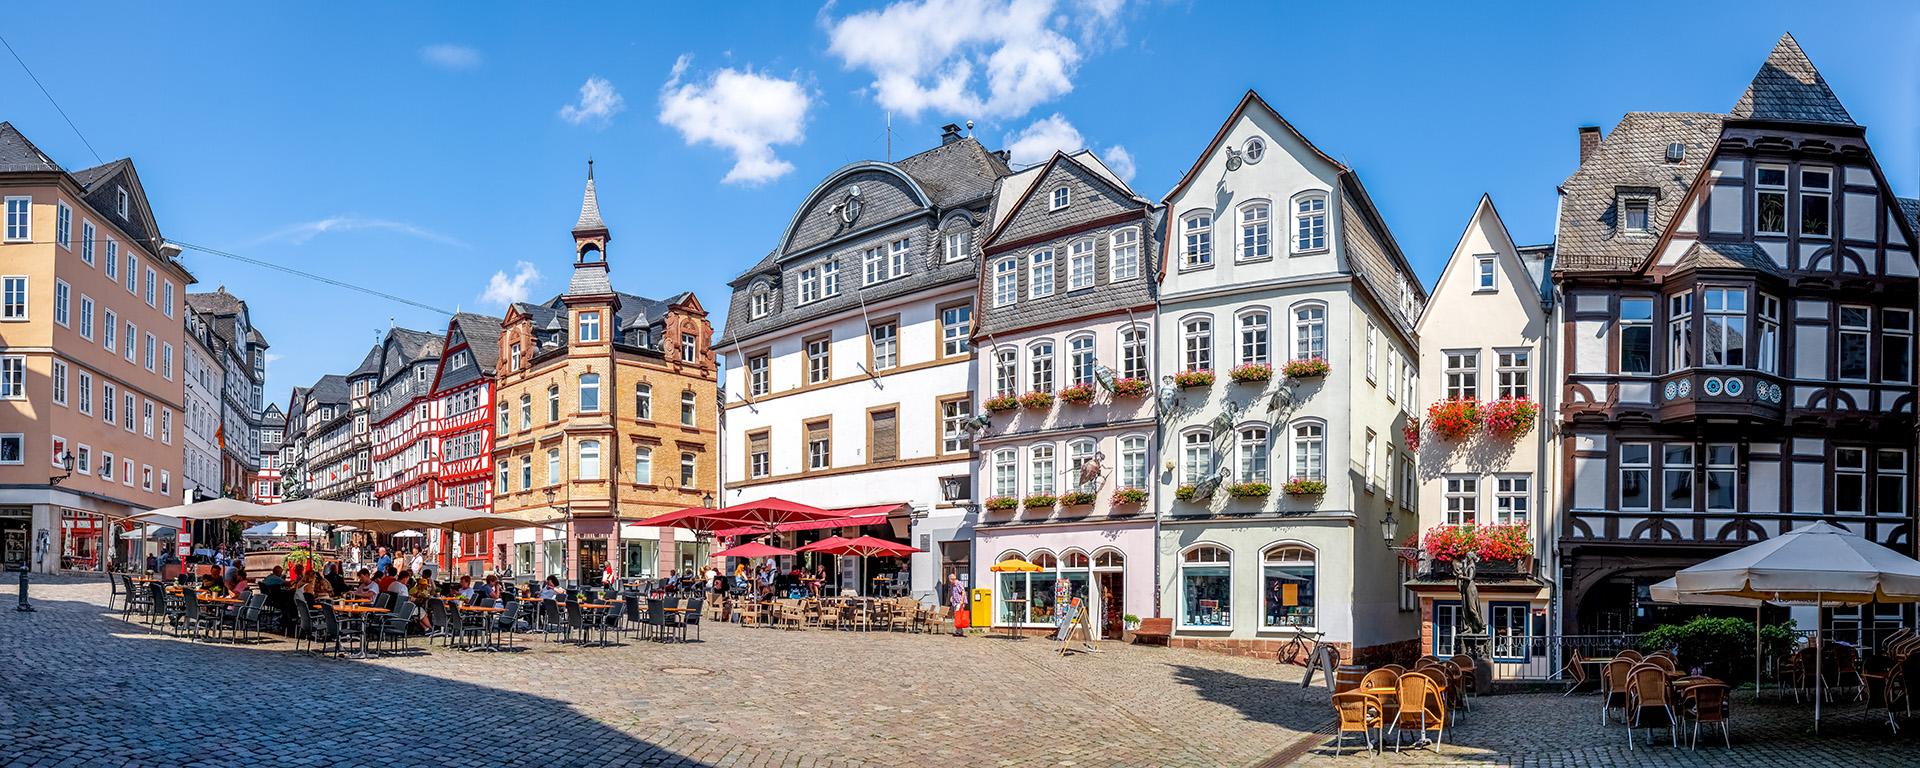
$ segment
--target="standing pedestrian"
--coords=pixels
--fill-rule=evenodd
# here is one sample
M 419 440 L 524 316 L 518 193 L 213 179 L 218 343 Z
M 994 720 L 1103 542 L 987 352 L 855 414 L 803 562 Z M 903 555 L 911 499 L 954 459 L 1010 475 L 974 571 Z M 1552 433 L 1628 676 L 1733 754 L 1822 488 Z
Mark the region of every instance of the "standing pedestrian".
M 949 572 L 948 577 L 947 590 L 949 603 L 952 608 L 954 630 L 953 635 L 957 637 L 964 637 L 966 628 L 970 626 L 970 613 L 966 600 L 966 590 L 960 580 L 957 572 Z

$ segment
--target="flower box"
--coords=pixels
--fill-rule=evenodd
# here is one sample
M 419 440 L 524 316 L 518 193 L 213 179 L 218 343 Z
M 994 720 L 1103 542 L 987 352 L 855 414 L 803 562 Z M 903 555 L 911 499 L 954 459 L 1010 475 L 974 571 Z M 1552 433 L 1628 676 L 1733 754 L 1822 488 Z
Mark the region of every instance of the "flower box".
M 1228 485 L 1226 490 L 1229 495 L 1238 498 L 1263 498 L 1269 496 L 1272 490 L 1270 484 L 1263 482 L 1241 482 Z
M 1184 484 L 1177 487 L 1174 494 L 1176 498 L 1181 501 L 1194 501 L 1197 494 L 1197 487 L 1192 484 Z
M 1174 375 L 1175 384 L 1183 388 L 1204 387 L 1213 385 L 1215 378 L 1213 371 L 1206 369 L 1178 371 Z
M 1516 439 L 1528 433 L 1536 423 L 1539 411 L 1538 405 L 1529 399 L 1508 397 L 1495 400 L 1485 406 L 1485 419 L 1488 430 L 1493 435 L 1508 439 Z
M 1320 479 L 1303 477 L 1291 479 L 1282 486 L 1282 491 L 1291 496 L 1317 496 L 1325 493 L 1327 486 L 1326 482 Z
M 1476 554 L 1483 563 L 1501 563 L 1491 569 L 1496 572 L 1509 572 L 1520 567 L 1533 553 L 1532 539 L 1525 524 L 1508 525 L 1440 525 L 1428 530 L 1422 540 L 1422 547 L 1434 561 L 1450 563 L 1465 559 L 1469 552 Z
M 1113 386 L 1113 392 L 1116 396 L 1127 397 L 1137 397 L 1144 396 L 1151 391 L 1151 385 L 1146 379 L 1134 377 L 1116 379 Z
M 1470 435 L 1480 425 L 1482 418 L 1482 410 L 1479 402 L 1472 399 L 1457 398 L 1436 403 L 1428 407 L 1426 422 L 1436 434 L 1447 440 L 1458 441 Z
M 1056 505 L 1058 499 L 1054 495 L 1046 494 L 1040 494 L 1026 497 L 1022 501 L 1022 505 L 1028 509 L 1035 509 L 1050 508 Z
M 1094 389 L 1091 384 L 1081 383 L 1068 386 L 1058 391 L 1058 397 L 1061 401 L 1078 405 L 1090 404 L 1094 398 Z
M 1271 379 L 1273 372 L 1273 367 L 1266 363 L 1246 363 L 1230 369 L 1229 376 L 1234 382 L 1248 383 L 1265 382 Z
M 1282 371 L 1287 377 L 1297 379 L 1322 377 L 1328 374 L 1331 369 L 1330 365 L 1323 357 L 1312 357 L 1310 358 L 1290 360 L 1284 364 Z
M 1085 491 L 1070 491 L 1060 495 L 1059 500 L 1061 505 L 1070 507 L 1091 505 L 1095 500 L 1096 496 L 1093 492 Z
M 994 496 L 986 499 L 985 504 L 986 508 L 990 510 L 1010 510 L 1016 508 L 1020 501 L 1014 497 L 1008 496 Z
M 1018 407 L 1019 403 L 1018 399 L 1010 394 L 1001 394 L 989 398 L 982 403 L 986 409 L 993 412 L 1007 411 Z
M 1055 396 L 1051 393 L 1038 391 L 1024 393 L 1019 398 L 1019 403 L 1023 408 L 1039 410 L 1049 409 L 1053 404 Z
M 1146 490 L 1139 488 L 1130 488 L 1118 489 L 1114 495 L 1114 502 L 1121 504 L 1141 504 L 1146 500 L 1147 496 Z

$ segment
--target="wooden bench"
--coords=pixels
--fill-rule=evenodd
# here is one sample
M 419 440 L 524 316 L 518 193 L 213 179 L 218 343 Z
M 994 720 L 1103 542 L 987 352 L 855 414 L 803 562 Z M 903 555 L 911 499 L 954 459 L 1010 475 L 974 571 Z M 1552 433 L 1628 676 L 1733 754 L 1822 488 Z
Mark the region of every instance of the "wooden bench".
M 1137 644 L 1155 644 L 1164 645 L 1168 643 L 1173 631 L 1173 620 L 1169 618 L 1146 618 L 1141 620 L 1140 626 L 1133 633 L 1133 642 Z

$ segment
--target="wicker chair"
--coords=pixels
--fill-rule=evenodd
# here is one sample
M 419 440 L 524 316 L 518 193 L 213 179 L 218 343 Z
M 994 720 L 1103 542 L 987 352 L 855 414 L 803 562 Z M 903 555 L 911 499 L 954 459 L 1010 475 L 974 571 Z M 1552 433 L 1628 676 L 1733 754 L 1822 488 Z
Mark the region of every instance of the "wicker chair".
M 1389 670 L 1393 671 L 1396 675 L 1403 674 L 1408 670 L 1404 666 L 1397 664 L 1386 664 L 1377 669 Z
M 1643 663 L 1633 667 L 1629 672 L 1627 713 L 1629 750 L 1633 748 L 1633 731 L 1647 725 L 1646 716 L 1650 713 L 1662 714 L 1667 719 L 1673 746 L 1677 747 L 1678 720 L 1674 704 L 1669 697 L 1669 689 L 1666 671 L 1656 664 Z M 1649 744 L 1653 743 L 1649 726 Z
M 1628 702 L 1628 674 L 1633 666 L 1632 662 L 1624 659 L 1616 658 L 1606 665 L 1601 678 L 1603 707 L 1601 715 L 1601 723 L 1605 726 L 1611 713 L 1616 707 L 1622 710 L 1622 719 L 1626 720 L 1626 709 Z
M 1690 749 L 1697 749 L 1700 726 L 1706 724 L 1718 727 L 1723 736 L 1723 741 L 1727 749 L 1731 749 L 1729 729 L 1730 714 L 1729 709 L 1730 688 L 1724 684 L 1704 683 L 1686 687 L 1682 693 L 1681 711 L 1684 718 L 1692 723 Z M 1892 717 L 1889 711 L 1890 723 Z
M 1397 690 L 1401 673 L 1385 668 L 1370 670 L 1362 678 L 1358 688 L 1362 692 L 1370 692 L 1379 699 L 1382 709 L 1382 715 L 1391 720 L 1398 708 Z M 1395 693 L 1378 693 L 1385 689 L 1394 689 Z
M 1677 671 L 1677 662 L 1670 656 L 1663 653 L 1647 656 L 1643 662 L 1661 667 L 1665 671 L 1670 672 Z
M 1371 695 L 1355 691 L 1333 693 L 1332 703 L 1337 715 L 1337 739 L 1335 747 L 1336 752 L 1344 750 L 1344 741 L 1348 733 L 1360 731 L 1370 754 L 1374 749 L 1373 732 L 1384 728 L 1385 716 L 1379 699 Z
M 1620 659 L 1625 659 L 1632 662 L 1638 662 L 1643 660 L 1643 656 L 1640 652 L 1630 649 L 1625 649 L 1616 654 L 1615 658 Z
M 1588 681 L 1587 671 L 1584 657 L 1577 648 L 1570 651 L 1567 664 L 1560 671 L 1571 684 L 1563 694 L 1563 698 L 1569 695 Z
M 1433 679 L 1424 674 L 1416 672 L 1401 676 L 1398 681 L 1397 696 L 1398 707 L 1391 720 L 1391 731 L 1396 734 L 1395 748 L 1397 753 L 1401 750 L 1397 734 L 1402 730 L 1410 728 L 1423 735 L 1430 731 L 1435 733 L 1435 754 L 1439 753 L 1444 741 L 1444 731 L 1447 721 L 1447 712 L 1441 697 L 1441 692 L 1435 688 Z
M 1359 689 L 1368 671 L 1363 665 L 1342 665 L 1336 669 L 1332 684 L 1332 692 L 1336 694 Z

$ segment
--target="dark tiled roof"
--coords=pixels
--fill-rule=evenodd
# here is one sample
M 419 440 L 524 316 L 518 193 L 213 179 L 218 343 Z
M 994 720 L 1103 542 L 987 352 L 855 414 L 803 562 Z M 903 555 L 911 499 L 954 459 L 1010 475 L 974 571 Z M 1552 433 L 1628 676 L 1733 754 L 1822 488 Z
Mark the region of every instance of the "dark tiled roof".
M 1780 274 L 1781 270 L 1765 253 L 1751 243 L 1695 242 L 1674 264 L 1673 269 L 1726 269 L 1759 271 L 1771 274 Z
M 574 265 L 566 294 L 578 296 L 597 296 L 613 292 L 606 265 L 600 261 Z
M 346 375 L 347 378 L 358 378 L 364 376 L 371 376 L 379 374 L 382 352 L 382 346 L 376 343 L 370 349 L 359 365 L 353 371 Z
M 1912 198 L 1896 198 L 1899 205 L 1906 219 L 1914 229 L 1920 230 L 1920 199 Z
M 999 155 L 985 149 L 977 140 L 970 137 L 941 145 L 898 161 L 895 165 L 912 177 L 941 209 L 963 204 L 990 196 L 999 178 L 1012 171 Z
M 102 181 L 111 177 L 131 164 L 130 158 L 123 158 L 100 165 L 73 172 L 72 175 L 76 182 L 84 189 L 91 191 Z
M 37 147 L 9 122 L 0 122 L 0 172 L 59 172 L 63 169 L 42 152 Z
M 1790 33 L 1781 37 L 1746 90 L 1731 111 L 1733 118 L 1852 125 L 1853 120 Z
M 264 337 L 256 327 L 249 326 L 248 340 L 251 345 L 257 348 L 265 348 L 269 346 Z
M 1634 270 L 1644 260 L 1657 238 L 1618 234 L 1617 195 L 1623 186 L 1651 193 L 1654 231 L 1662 231 L 1676 214 L 1683 198 L 1718 140 L 1725 115 L 1710 113 L 1661 113 L 1635 112 L 1627 114 L 1559 188 L 1562 196 L 1555 250 L 1556 269 L 1572 272 Z M 1666 148 L 1675 142 L 1684 145 L 1683 159 L 1676 163 L 1665 162 Z
M 477 366 L 485 375 L 493 375 L 499 353 L 499 341 L 502 331 L 502 319 L 498 317 L 462 312 L 455 315 L 453 321 L 459 328 L 475 360 Z
M 1552 289 L 1551 274 L 1554 264 L 1554 247 L 1551 243 L 1542 245 L 1516 246 L 1516 253 L 1540 292 L 1542 306 L 1551 306 L 1553 293 Z
M 224 290 L 224 286 L 220 286 L 213 292 L 187 293 L 185 297 L 186 304 L 194 310 L 210 315 L 235 315 L 244 309 L 244 301 Z
M 308 390 L 309 398 L 323 404 L 346 404 L 349 400 L 349 390 L 346 377 L 335 374 L 328 374 L 323 376 Z
M 261 422 L 263 426 L 284 426 L 287 420 L 278 405 L 274 403 L 270 403 L 262 413 Z

